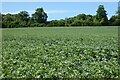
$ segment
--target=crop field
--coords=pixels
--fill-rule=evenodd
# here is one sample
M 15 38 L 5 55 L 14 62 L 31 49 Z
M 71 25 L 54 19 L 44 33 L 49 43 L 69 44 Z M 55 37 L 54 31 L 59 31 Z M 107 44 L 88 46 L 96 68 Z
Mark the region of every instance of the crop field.
M 18 28 L 6 29 L 2 29 L 2 72 L 0 73 L 1 77 L 10 78 L 62 78 L 118 78 L 119 74 L 118 53 L 118 27 L 113 26 L 109 27 L 110 26 L 106 27 L 56 27 L 26 28 Z

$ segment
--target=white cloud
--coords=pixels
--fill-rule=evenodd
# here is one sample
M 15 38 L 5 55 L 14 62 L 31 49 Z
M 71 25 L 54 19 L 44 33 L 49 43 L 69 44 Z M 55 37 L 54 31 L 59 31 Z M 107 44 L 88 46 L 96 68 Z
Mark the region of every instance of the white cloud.
M 9 14 L 7 13 L 14 14 L 18 14 L 20 11 L 16 11 L 14 12 L 2 12 L 2 14 Z M 36 11 L 29 11 L 25 10 L 25 11 L 27 11 L 30 15 L 34 13 Z M 20 10 L 23 11 L 24 11 L 24 10 Z
M 2 14 L 8 14 L 8 13 L 12 14 L 16 14 L 20 12 L 21 11 L 16 11 L 18 12 L 2 12 Z
M 63 13 L 76 12 L 81 12 L 77 10 L 46 10 L 45 12 L 49 14 L 59 14 Z
M 56 14 L 67 13 L 71 12 L 69 13 L 77 12 L 81 12 L 77 10 L 46 10 L 44 11 L 48 14 Z M 8 14 L 8 13 L 12 14 L 16 14 L 20 12 L 21 11 L 16 11 L 14 12 L 2 12 L 2 14 Z M 34 13 L 35 11 L 34 10 L 28 11 L 26 10 L 30 15 Z

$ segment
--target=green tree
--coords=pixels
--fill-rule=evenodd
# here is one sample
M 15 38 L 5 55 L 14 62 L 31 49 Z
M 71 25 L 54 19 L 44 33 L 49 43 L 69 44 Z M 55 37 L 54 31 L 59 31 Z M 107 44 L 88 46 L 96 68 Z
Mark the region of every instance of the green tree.
M 101 25 L 108 25 L 108 20 L 106 10 L 105 10 L 103 5 L 99 5 L 99 6 L 96 12 L 97 12 L 96 17 L 98 21 L 99 21 Z
M 28 22 L 29 17 L 29 13 L 26 11 L 20 11 L 22 12 L 18 13 L 18 18 L 23 21 L 26 22 Z
M 47 15 L 48 14 L 44 12 L 43 8 L 37 8 L 35 13 L 33 14 L 32 15 L 33 18 L 36 22 L 41 23 L 45 23 L 46 22 L 48 17 Z
M 2 16 L 2 27 L 5 28 L 12 28 L 13 26 L 12 27 L 11 22 L 14 21 L 13 16 L 13 15 L 8 13 L 9 14 L 3 15 Z
M 13 23 L 15 23 L 19 21 L 19 23 L 20 21 L 19 26 L 23 27 L 27 27 L 28 25 L 29 17 L 29 13 L 26 11 L 23 11 L 19 12 L 16 16 L 16 22 Z
M 120 15 L 120 0 L 118 3 L 118 9 L 116 13 L 119 15 Z
M 109 23 L 111 26 L 120 26 L 120 5 L 119 3 L 118 9 L 116 13 L 118 15 L 114 15 L 110 18 Z
M 0 12 L 0 28 L 2 28 L 2 14 Z
M 117 26 L 117 17 L 119 16 L 115 15 L 111 17 L 109 21 L 109 25 L 113 26 Z

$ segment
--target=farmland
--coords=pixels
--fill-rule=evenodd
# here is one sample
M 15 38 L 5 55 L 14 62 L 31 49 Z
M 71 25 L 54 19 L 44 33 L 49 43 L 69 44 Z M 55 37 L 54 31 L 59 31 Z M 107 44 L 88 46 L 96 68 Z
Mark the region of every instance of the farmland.
M 119 65 L 117 60 L 118 58 L 118 27 L 113 27 L 115 26 L 109 27 L 110 26 L 106 27 L 54 27 L 48 28 L 50 27 L 32 28 L 18 28 L 6 29 L 2 29 L 2 70 L 1 77 L 12 78 L 16 77 L 19 78 L 29 78 L 33 77 L 38 78 L 118 78 L 119 72 Z

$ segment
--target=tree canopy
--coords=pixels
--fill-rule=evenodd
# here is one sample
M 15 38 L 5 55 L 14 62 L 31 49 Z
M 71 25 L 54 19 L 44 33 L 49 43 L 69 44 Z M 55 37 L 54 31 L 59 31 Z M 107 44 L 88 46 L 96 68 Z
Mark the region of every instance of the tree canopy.
M 97 12 L 96 17 L 97 21 L 99 21 L 101 25 L 107 25 L 108 24 L 108 20 L 106 10 L 105 10 L 103 5 L 99 5 L 99 6 L 96 12 Z
M 96 15 L 84 14 L 83 13 L 81 14 L 76 15 L 76 16 L 63 19 L 59 20 L 55 20 L 47 21 L 48 15 L 47 17 L 47 13 L 46 13 L 43 8 L 38 8 L 34 11 L 36 12 L 32 14 L 32 15 L 31 17 L 27 11 L 22 11 L 17 14 L 9 14 L 11 13 L 5 14 L 1 14 L 2 16 L 2 28 L 11 28 L 26 27 L 55 27 L 59 26 L 57 27 L 63 26 L 61 27 L 77 26 L 116 26 L 120 25 L 120 5 L 118 8 L 117 15 L 113 15 L 108 21 L 107 12 L 104 7 L 104 5 L 99 5 L 97 10 L 96 11 Z
M 33 16 L 32 17 L 36 22 L 41 23 L 45 23 L 47 21 L 47 17 L 48 17 L 46 13 L 44 12 L 43 8 L 37 8 L 35 13 L 31 15 Z

